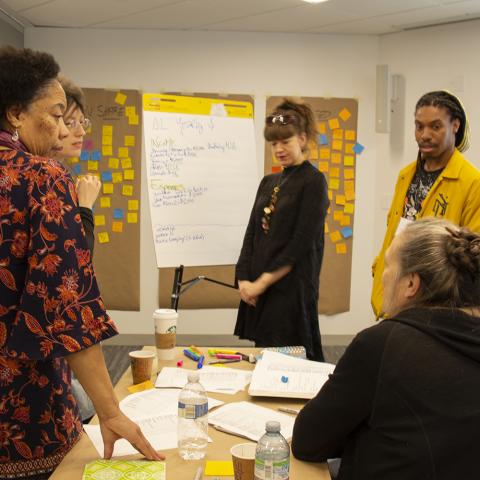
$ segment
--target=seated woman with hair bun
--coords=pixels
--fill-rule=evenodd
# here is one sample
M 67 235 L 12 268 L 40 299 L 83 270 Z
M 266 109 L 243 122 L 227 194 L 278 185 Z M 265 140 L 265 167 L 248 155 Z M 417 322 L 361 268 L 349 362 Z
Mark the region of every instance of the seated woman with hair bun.
M 307 403 L 295 421 L 292 444 L 292 452 L 298 459 L 322 462 L 335 457 L 342 457 L 338 479 L 399 480 L 442 480 L 476 478 L 480 437 L 480 282 L 480 235 L 443 220 L 423 219 L 411 224 L 394 239 L 386 254 L 382 281 L 384 290 L 383 307 L 388 319 L 359 333 L 348 348 L 333 373 L 314 399 Z

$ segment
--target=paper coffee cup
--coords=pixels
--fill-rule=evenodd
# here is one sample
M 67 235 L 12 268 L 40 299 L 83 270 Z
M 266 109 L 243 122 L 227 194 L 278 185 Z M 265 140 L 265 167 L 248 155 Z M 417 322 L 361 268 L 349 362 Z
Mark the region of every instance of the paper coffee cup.
M 174 358 L 176 341 L 176 330 L 178 317 L 178 313 L 172 309 L 158 309 L 154 311 L 153 317 L 155 328 L 155 340 L 157 352 L 157 356 L 159 360 L 171 360 Z
M 234 475 L 235 480 L 254 480 L 255 453 L 257 444 L 253 443 L 242 443 L 234 445 L 231 449 L 232 461 L 233 461 Z
M 129 353 L 131 363 L 131 367 L 133 383 L 136 384 L 141 383 L 151 378 L 152 370 L 153 360 L 155 356 L 154 352 L 143 350 L 133 351 Z

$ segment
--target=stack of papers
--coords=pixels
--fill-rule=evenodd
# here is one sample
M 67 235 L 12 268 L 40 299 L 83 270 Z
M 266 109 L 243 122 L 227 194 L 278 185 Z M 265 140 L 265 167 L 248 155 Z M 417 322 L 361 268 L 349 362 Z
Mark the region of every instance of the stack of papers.
M 265 426 L 267 421 L 279 421 L 281 425 L 281 432 L 288 442 L 292 437 L 294 421 L 293 417 L 268 408 L 262 407 L 245 401 L 243 402 L 236 402 L 223 405 L 209 415 L 209 423 L 215 427 L 219 427 L 220 430 L 253 440 L 257 442 L 265 432 Z
M 335 365 L 327 363 L 318 362 L 291 357 L 280 353 L 268 351 L 264 351 L 262 359 L 256 365 L 252 377 L 249 389 L 249 394 L 253 396 L 263 396 L 296 398 L 309 399 L 313 398 L 328 379 L 328 375 L 334 371 Z
M 164 367 L 159 374 L 155 383 L 155 387 L 170 387 L 183 388 L 188 381 L 188 374 L 194 371 L 199 373 L 200 378 L 199 380 L 206 391 L 227 394 L 234 394 L 243 389 L 250 381 L 252 373 L 248 371 L 222 367 L 205 366 L 200 370 L 190 370 L 181 368 L 169 367 Z
M 83 474 L 82 480 L 103 480 L 110 479 L 118 480 L 139 479 L 166 480 L 166 466 L 165 462 L 140 460 L 136 461 L 108 460 L 101 459 L 87 464 Z

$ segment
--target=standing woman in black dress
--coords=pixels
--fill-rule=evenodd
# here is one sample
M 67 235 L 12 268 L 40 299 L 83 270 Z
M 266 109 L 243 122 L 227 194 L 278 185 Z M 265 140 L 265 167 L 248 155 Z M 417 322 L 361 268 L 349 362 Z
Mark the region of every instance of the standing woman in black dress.
M 241 338 L 255 341 L 256 347 L 273 346 L 304 345 L 309 359 L 323 361 L 318 315 L 319 278 L 324 248 L 324 224 L 329 202 L 325 177 L 308 160 L 308 145 L 316 141 L 317 134 L 314 114 L 309 106 L 285 99 L 266 119 L 264 137 L 271 144 L 272 152 L 283 168 L 282 173 L 266 175 L 259 186 L 245 235 L 241 252 L 236 268 L 236 275 L 241 299 L 234 333 Z

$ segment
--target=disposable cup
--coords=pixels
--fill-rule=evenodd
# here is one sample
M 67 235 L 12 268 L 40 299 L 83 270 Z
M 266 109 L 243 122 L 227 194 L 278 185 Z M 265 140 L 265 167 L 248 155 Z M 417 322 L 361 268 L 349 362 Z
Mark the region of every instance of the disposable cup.
M 128 354 L 130 358 L 132 375 L 133 383 L 136 384 L 141 383 L 151 378 L 153 361 L 155 357 L 155 353 L 150 351 L 142 350 L 137 351 L 133 351 Z
M 153 317 L 155 329 L 155 340 L 157 352 L 157 356 L 159 360 L 172 360 L 175 354 L 176 336 L 176 332 L 178 317 L 178 313 L 172 309 L 158 309 L 154 311 Z
M 241 443 L 233 446 L 231 450 L 234 472 L 234 480 L 254 480 L 255 450 L 256 452 L 256 443 Z

